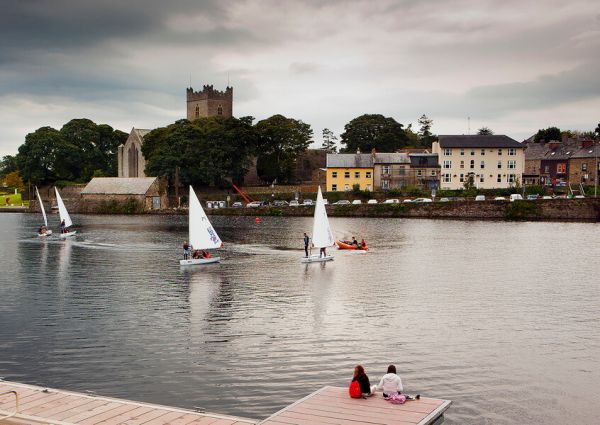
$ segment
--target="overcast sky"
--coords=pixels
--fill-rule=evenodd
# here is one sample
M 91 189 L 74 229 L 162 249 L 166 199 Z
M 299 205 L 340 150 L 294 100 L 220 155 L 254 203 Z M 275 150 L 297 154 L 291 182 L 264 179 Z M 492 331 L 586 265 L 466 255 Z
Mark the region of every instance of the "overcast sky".
M 593 130 L 600 120 L 600 3 L 596 0 L 488 0 L 308 1 L 86 0 L 0 0 L 0 155 L 14 154 L 28 132 L 47 125 L 58 128 L 72 118 L 88 118 L 128 132 L 132 127 L 155 128 L 185 117 L 185 88 L 191 83 L 196 90 L 206 83 L 224 90 L 229 78 L 234 90 L 234 115 L 264 118 L 279 113 L 311 123 L 317 141 L 324 126 L 339 134 L 349 120 L 364 113 L 382 113 L 404 124 L 415 123 L 423 112 L 434 120 L 433 132 L 437 134 L 467 133 L 467 117 L 471 117 L 471 132 L 484 125 L 521 141 L 542 127 L 556 125 L 564 129 Z

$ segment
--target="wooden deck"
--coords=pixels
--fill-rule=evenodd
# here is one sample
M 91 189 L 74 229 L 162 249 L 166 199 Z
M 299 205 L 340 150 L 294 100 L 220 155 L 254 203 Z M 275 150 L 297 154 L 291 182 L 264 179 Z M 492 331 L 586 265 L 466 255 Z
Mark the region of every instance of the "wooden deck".
M 274 414 L 260 423 L 267 425 L 380 425 L 437 425 L 443 423 L 443 415 L 450 405 L 452 401 L 420 397 L 420 400 L 408 401 L 402 405 L 396 405 L 384 400 L 380 392 L 368 399 L 350 399 L 347 388 L 331 387 L 325 387 Z
M 189 410 L 158 405 L 78 393 L 4 381 L 0 381 L 0 408 L 0 424 L 36 424 L 69 425 L 77 424 L 88 425 L 99 424 L 106 425 L 115 424 L 135 425 L 139 424 L 150 425 L 168 424 L 179 425 L 240 425 L 257 424 L 255 420 L 210 413 L 201 413 Z M 3 394 L 9 391 L 16 391 L 19 396 L 19 409 L 17 414 L 5 419 L 1 419 L 15 412 L 15 397 L 13 393 Z

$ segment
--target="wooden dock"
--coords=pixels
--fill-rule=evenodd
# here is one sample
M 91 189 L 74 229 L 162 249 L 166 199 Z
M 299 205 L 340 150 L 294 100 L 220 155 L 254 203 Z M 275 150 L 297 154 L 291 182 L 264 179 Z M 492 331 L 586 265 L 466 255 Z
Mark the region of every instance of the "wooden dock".
M 70 425 L 79 424 L 86 425 L 115 425 L 119 424 L 130 425 L 157 425 L 162 424 L 185 425 L 240 425 L 257 424 L 256 420 L 211 413 L 203 413 L 195 411 L 152 404 L 78 393 L 4 381 L 0 381 L 0 424 L 12 425 L 31 424 Z M 16 411 L 16 401 L 15 392 L 18 396 L 18 411 Z
M 444 421 L 443 414 L 449 407 L 452 401 L 422 397 L 420 400 L 408 401 L 402 405 L 396 405 L 384 400 L 381 392 L 366 399 L 350 399 L 347 388 L 331 387 L 325 387 L 274 414 L 260 423 L 266 425 L 426 425 L 439 425 Z

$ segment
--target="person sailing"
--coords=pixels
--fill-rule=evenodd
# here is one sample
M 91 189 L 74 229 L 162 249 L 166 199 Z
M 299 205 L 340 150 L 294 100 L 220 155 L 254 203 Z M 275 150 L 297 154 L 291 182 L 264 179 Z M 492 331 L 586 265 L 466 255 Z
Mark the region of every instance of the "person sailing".
M 327 257 L 326 250 L 326 249 L 327 248 L 324 247 L 320 248 L 319 258 L 321 258 L 321 256 L 326 257 Z
M 366 250 L 366 242 L 364 238 L 361 240 L 360 247 L 360 248 L 364 250 L 365 248 Z
M 351 244 L 357 247 L 359 246 L 357 245 L 359 245 L 357 240 L 353 235 Z
M 63 219 L 60 224 L 60 232 L 62 233 L 66 233 L 66 227 L 65 220 Z
M 305 234 L 304 232 L 304 237 L 303 239 L 304 243 L 305 257 L 308 257 L 309 255 L 309 251 L 308 251 L 310 239 L 306 232 Z
M 186 260 L 189 258 L 190 251 L 191 247 L 186 240 L 185 242 L 184 240 L 183 249 L 183 259 Z

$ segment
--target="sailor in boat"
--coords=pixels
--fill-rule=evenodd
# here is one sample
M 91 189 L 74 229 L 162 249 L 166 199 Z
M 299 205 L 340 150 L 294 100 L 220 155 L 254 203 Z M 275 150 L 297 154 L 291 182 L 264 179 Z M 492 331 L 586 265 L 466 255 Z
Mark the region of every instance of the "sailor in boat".
M 191 245 L 189 245 L 187 241 L 184 241 L 183 246 L 183 259 L 186 260 L 189 258 L 190 250 L 192 249 Z
M 323 248 L 320 248 L 319 258 L 321 258 L 321 256 L 325 257 L 327 256 L 326 252 L 326 248 L 325 247 L 321 247 Z
M 38 232 L 39 235 L 45 235 L 47 233 L 47 229 L 45 225 L 43 225 L 39 227 Z
M 359 243 L 358 245 L 358 242 L 354 236 L 353 235 L 351 244 L 357 247 L 358 247 Z
M 60 224 L 60 232 L 62 233 L 66 233 L 66 227 L 65 220 L 63 219 Z
M 366 249 L 366 245 L 367 247 L 366 242 L 364 238 L 361 240 L 360 249 L 364 249 L 362 250 Z
M 310 239 L 309 237 L 306 232 L 305 234 L 304 232 L 304 239 L 303 237 L 304 242 L 305 256 L 308 257 L 309 255 L 309 250 L 308 252 Z

